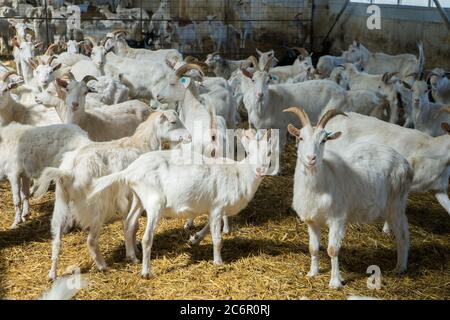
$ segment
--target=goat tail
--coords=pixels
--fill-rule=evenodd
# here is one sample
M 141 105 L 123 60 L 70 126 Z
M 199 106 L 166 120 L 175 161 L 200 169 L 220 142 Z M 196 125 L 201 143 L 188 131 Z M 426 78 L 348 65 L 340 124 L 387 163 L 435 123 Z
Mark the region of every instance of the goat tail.
M 117 172 L 100 178 L 96 180 L 93 184 L 92 190 L 89 196 L 90 199 L 97 197 L 100 193 L 116 184 L 122 183 L 122 184 L 126 182 L 124 175 L 122 170 L 121 172 Z
M 73 176 L 70 172 L 59 169 L 59 168 L 48 167 L 44 169 L 44 170 L 37 181 L 35 181 L 35 186 L 34 184 L 33 189 L 32 196 L 38 199 L 42 197 L 46 193 L 49 188 L 51 182 L 59 180 L 63 178 L 70 178 Z
M 424 69 L 425 58 L 423 44 L 422 42 L 419 42 L 418 45 L 419 52 L 418 73 L 419 78 L 422 78 L 423 73 Z

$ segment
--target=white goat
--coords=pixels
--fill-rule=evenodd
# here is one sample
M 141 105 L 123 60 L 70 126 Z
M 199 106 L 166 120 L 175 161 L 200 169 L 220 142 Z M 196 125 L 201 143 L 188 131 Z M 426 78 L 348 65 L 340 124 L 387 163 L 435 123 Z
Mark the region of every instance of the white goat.
M 13 70 L 3 75 L 2 79 L 0 79 L 0 127 L 5 126 L 13 122 L 32 125 L 45 125 L 56 124 L 61 122 L 54 110 L 49 110 L 43 106 L 34 104 L 30 106 L 20 102 L 18 98 L 13 97 L 11 90 L 17 87 L 21 82 L 12 82 L 8 83 L 4 82 L 8 77 L 8 75 L 16 73 Z
M 45 167 L 52 166 L 58 166 L 64 153 L 90 142 L 85 132 L 78 127 L 73 125 L 55 125 L 39 127 L 35 127 L 16 123 L 12 123 L 7 126 L 0 128 L 0 148 L 2 152 L 0 159 L 0 178 L 7 178 L 11 185 L 15 210 L 15 217 L 14 222 L 11 227 L 15 229 L 21 221 L 25 221 L 29 213 L 30 179 L 37 179 Z
M 128 168 L 120 172 L 98 179 L 95 183 L 92 196 L 97 199 L 103 190 L 113 187 L 130 188 L 137 197 L 139 209 L 133 213 L 138 217 L 145 208 L 147 215 L 147 225 L 142 242 L 143 246 L 143 258 L 142 277 L 147 278 L 151 276 L 150 263 L 150 255 L 155 230 L 159 220 L 163 217 L 195 217 L 205 213 L 209 214 L 210 229 L 213 241 L 214 263 L 219 265 L 223 263 L 221 255 L 222 240 L 221 231 L 221 221 L 224 216 L 232 216 L 237 214 L 246 207 L 253 197 L 264 176 L 270 170 L 271 142 L 266 133 L 261 141 L 257 140 L 254 132 L 246 132 L 241 140 L 247 152 L 247 158 L 239 162 L 208 159 L 196 154 L 183 154 L 179 151 L 162 151 L 145 154 L 132 163 Z M 198 157 L 201 162 L 187 163 L 183 161 L 183 156 L 192 157 Z
M 164 62 L 168 57 L 173 58 L 178 58 L 181 62 L 182 58 L 181 53 L 175 49 L 162 49 L 153 51 L 145 49 L 138 49 L 130 48 L 125 40 L 123 36 L 127 31 L 121 30 L 117 30 L 109 34 L 108 34 L 104 45 L 107 51 L 111 50 L 116 54 L 121 57 L 135 59 L 140 62 L 144 61 L 147 63 L 148 61 L 155 62 Z
M 174 111 L 170 110 L 164 112 L 158 111 L 152 113 L 146 121 L 139 126 L 133 136 L 107 142 L 92 143 L 66 154 L 59 168 L 46 168 L 39 179 L 37 189 L 35 193 L 36 197 L 41 197 L 47 190 L 52 179 L 57 181 L 55 204 L 51 225 L 53 238 L 52 253 L 52 265 L 49 275 L 49 279 L 55 279 L 57 275 L 57 262 L 59 254 L 62 234 L 71 218 L 75 219 L 82 227 L 89 229 L 89 234 L 87 242 L 90 253 L 99 270 L 106 270 L 107 266 L 97 247 L 99 235 L 103 224 L 120 218 L 125 219 L 129 209 L 129 202 L 131 195 L 126 188 L 118 188 L 102 193 L 102 197 L 93 202 L 86 200 L 92 189 L 93 179 L 125 169 L 131 163 L 142 154 L 149 151 L 159 149 L 164 141 L 176 143 L 190 141 L 190 135 L 185 128 Z M 127 257 L 136 262 L 134 238 L 126 238 Z M 135 222 L 129 223 L 127 219 L 125 226 L 126 235 L 134 233 L 137 226 Z M 120 214 L 115 213 L 117 209 Z
M 369 90 L 381 93 L 386 96 L 389 102 L 391 112 L 389 122 L 393 123 L 397 123 L 399 118 L 399 98 L 396 85 L 398 82 L 397 73 L 387 73 L 376 75 L 360 72 L 355 65 L 348 63 L 345 65 L 337 68 L 343 68 L 341 75 L 340 85 L 346 89 L 355 90 Z
M 237 51 L 237 35 L 241 33 L 232 25 L 226 25 L 221 21 L 216 20 L 217 16 L 207 16 L 209 27 L 208 25 L 210 36 L 213 42 L 213 51 L 219 52 L 222 50 L 226 49 L 225 45 L 228 44 L 231 46 L 232 51 Z
M 221 77 L 228 80 L 235 71 L 246 66 L 249 62 L 246 60 L 232 60 L 226 59 L 220 56 L 220 53 L 216 52 L 207 55 L 205 62 L 209 68 L 217 77 Z
M 257 49 L 256 50 L 257 54 L 258 54 L 259 68 L 259 69 L 263 70 L 266 66 L 269 60 L 271 61 L 270 68 L 277 66 L 278 60 L 275 56 L 275 54 L 274 50 L 270 50 L 266 52 L 263 52 Z
M 422 131 L 432 136 L 438 136 L 444 134 L 444 133 L 440 127 L 441 123 L 450 121 L 450 115 L 441 111 L 447 106 L 440 103 L 434 103 L 430 102 L 428 97 L 429 89 L 427 83 L 424 81 L 415 81 L 412 87 L 412 119 L 415 129 Z
M 63 80 L 58 78 L 56 82 L 61 88 L 67 90 L 64 106 L 58 108 L 60 118 L 65 123 L 77 124 L 82 128 L 87 131 L 90 138 L 95 141 L 106 141 L 120 138 L 132 135 L 140 123 L 146 120 L 150 112 L 149 107 L 144 103 L 137 101 L 125 108 L 120 108 L 120 106 L 111 106 L 86 110 L 85 105 L 86 95 L 89 91 L 87 84 L 89 77 L 79 82 L 72 78 L 69 82 Z
M 243 49 L 245 48 L 246 40 L 253 40 L 253 31 L 254 27 L 252 22 L 249 16 L 246 12 L 244 6 L 244 1 L 240 0 L 235 4 L 234 9 L 235 11 L 239 17 L 239 22 L 238 20 L 239 25 L 240 35 L 240 48 Z
M 269 70 L 269 72 L 273 80 L 277 83 L 285 83 L 289 81 L 287 80 L 298 78 L 299 77 L 308 78 L 308 75 L 312 75 L 315 71 L 312 61 L 311 56 L 304 48 L 292 48 L 297 49 L 300 53 L 295 61 L 292 65 L 275 67 Z
M 440 103 L 450 104 L 450 81 L 446 73 L 443 69 L 439 68 L 434 68 L 428 76 L 432 91 L 432 96 L 435 102 Z
M 341 95 L 343 98 L 345 90 L 332 81 L 326 80 L 318 80 L 310 81 L 294 84 L 284 84 L 270 85 L 271 77 L 268 71 L 271 62 L 270 58 L 263 70 L 258 69 L 252 74 L 245 70 L 242 70 L 245 76 L 241 84 L 242 90 L 244 94 L 244 104 L 248 113 L 249 123 L 257 129 L 269 129 L 271 128 L 280 130 L 280 144 L 283 149 L 286 141 L 286 129 L 288 122 L 296 121 L 296 118 L 288 114 L 282 112 L 283 108 L 300 104 L 306 107 L 310 117 L 316 121 L 322 111 L 329 103 L 332 97 Z
M 342 132 L 325 130 L 326 123 L 336 115 L 345 114 L 336 110 L 330 110 L 320 119 L 317 125 L 313 127 L 305 111 L 299 108 L 290 108 L 285 111 L 293 112 L 298 116 L 303 127 L 301 131 L 290 124 L 289 131 L 298 141 L 297 154 L 297 161 L 294 179 L 294 193 L 292 206 L 302 221 L 306 222 L 308 226 L 311 266 L 308 276 L 313 277 L 319 273 L 320 228 L 328 225 L 329 233 L 327 253 L 331 259 L 331 278 L 328 286 L 336 289 L 342 286 L 338 260 L 338 256 L 347 223 L 370 223 L 379 217 L 385 218 L 393 228 L 397 245 L 397 272 L 406 272 L 409 243 L 409 235 L 407 218 L 405 213 L 408 194 L 414 175 L 409 164 L 403 157 L 390 147 L 370 143 L 350 144 L 341 152 L 325 148 L 326 142 L 340 137 Z
M 359 42 L 355 41 L 349 46 L 343 57 L 349 62 L 360 64 L 363 71 L 372 74 L 380 74 L 397 72 L 402 79 L 407 78 L 410 74 L 414 73 L 421 75 L 423 71 L 424 63 L 424 52 L 422 43 L 418 43 L 419 53 L 419 57 L 409 54 L 390 55 L 383 53 L 373 53 L 371 52 Z
M 173 28 L 173 34 L 177 35 L 174 38 L 172 35 L 172 39 L 177 39 L 179 43 L 179 49 L 182 53 L 186 51 L 186 46 L 190 46 L 192 51 L 195 48 L 201 52 L 203 49 L 203 45 L 202 40 L 198 32 L 197 25 L 195 21 L 193 23 L 180 27 L 178 21 L 170 23 Z
M 367 142 L 380 144 L 390 146 L 406 158 L 410 164 L 414 171 L 414 178 L 411 192 L 421 193 L 432 192 L 438 201 L 446 210 L 450 215 L 450 201 L 448 195 L 448 191 L 450 172 L 450 138 L 449 134 L 436 137 L 432 137 L 417 130 L 406 128 L 379 120 L 374 118 L 349 112 L 348 117 L 342 117 L 336 118 L 330 121 L 327 128 L 330 130 L 341 130 L 343 133 L 343 137 L 330 143 L 328 147 L 338 150 L 344 150 L 349 144 L 359 142 L 363 143 Z

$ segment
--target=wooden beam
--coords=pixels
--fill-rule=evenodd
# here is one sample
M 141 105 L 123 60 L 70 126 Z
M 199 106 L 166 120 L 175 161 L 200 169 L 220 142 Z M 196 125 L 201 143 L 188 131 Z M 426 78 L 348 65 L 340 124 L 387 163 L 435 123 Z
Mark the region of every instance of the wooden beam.
M 446 25 L 448 30 L 450 31 L 450 22 L 449 18 L 440 4 L 438 0 L 433 0 L 434 4 L 435 4 L 442 19 Z

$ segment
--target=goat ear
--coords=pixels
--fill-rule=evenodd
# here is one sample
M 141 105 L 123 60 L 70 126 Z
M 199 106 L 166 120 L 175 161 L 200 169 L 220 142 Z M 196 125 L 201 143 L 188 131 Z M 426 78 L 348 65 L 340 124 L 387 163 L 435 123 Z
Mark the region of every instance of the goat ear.
M 441 124 L 441 128 L 447 133 L 450 134 L 450 124 L 445 122 Z
M 160 116 L 160 123 L 162 123 L 168 121 L 168 118 L 167 117 L 163 112 Z
M 297 138 L 299 138 L 300 134 L 300 130 L 298 129 L 294 126 L 292 124 L 288 124 L 288 127 L 287 128 L 289 133 L 293 136 Z
M 338 131 L 340 132 L 336 132 L 327 134 L 327 140 L 334 140 L 339 138 L 342 134 L 342 132 Z
M 56 78 L 56 82 L 58 86 L 59 85 L 61 87 L 67 88 L 68 84 L 68 82 L 60 78 Z
M 262 52 L 256 48 L 256 51 L 258 55 L 262 55 Z

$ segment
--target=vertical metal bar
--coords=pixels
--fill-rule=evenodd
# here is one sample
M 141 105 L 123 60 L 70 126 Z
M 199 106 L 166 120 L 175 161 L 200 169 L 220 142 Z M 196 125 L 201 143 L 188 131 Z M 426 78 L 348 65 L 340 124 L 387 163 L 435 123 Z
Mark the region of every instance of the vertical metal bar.
M 45 14 L 45 18 L 46 34 L 46 38 L 47 40 L 46 45 L 49 46 L 50 44 L 49 24 L 48 9 L 48 3 L 47 5 L 48 0 L 45 0 L 45 6 L 44 4 Z M 44 50 L 45 51 L 46 47 Z
M 311 5 L 312 5 L 311 10 L 310 27 L 310 52 L 313 52 L 314 46 L 314 23 L 315 5 L 315 0 L 312 0 Z

